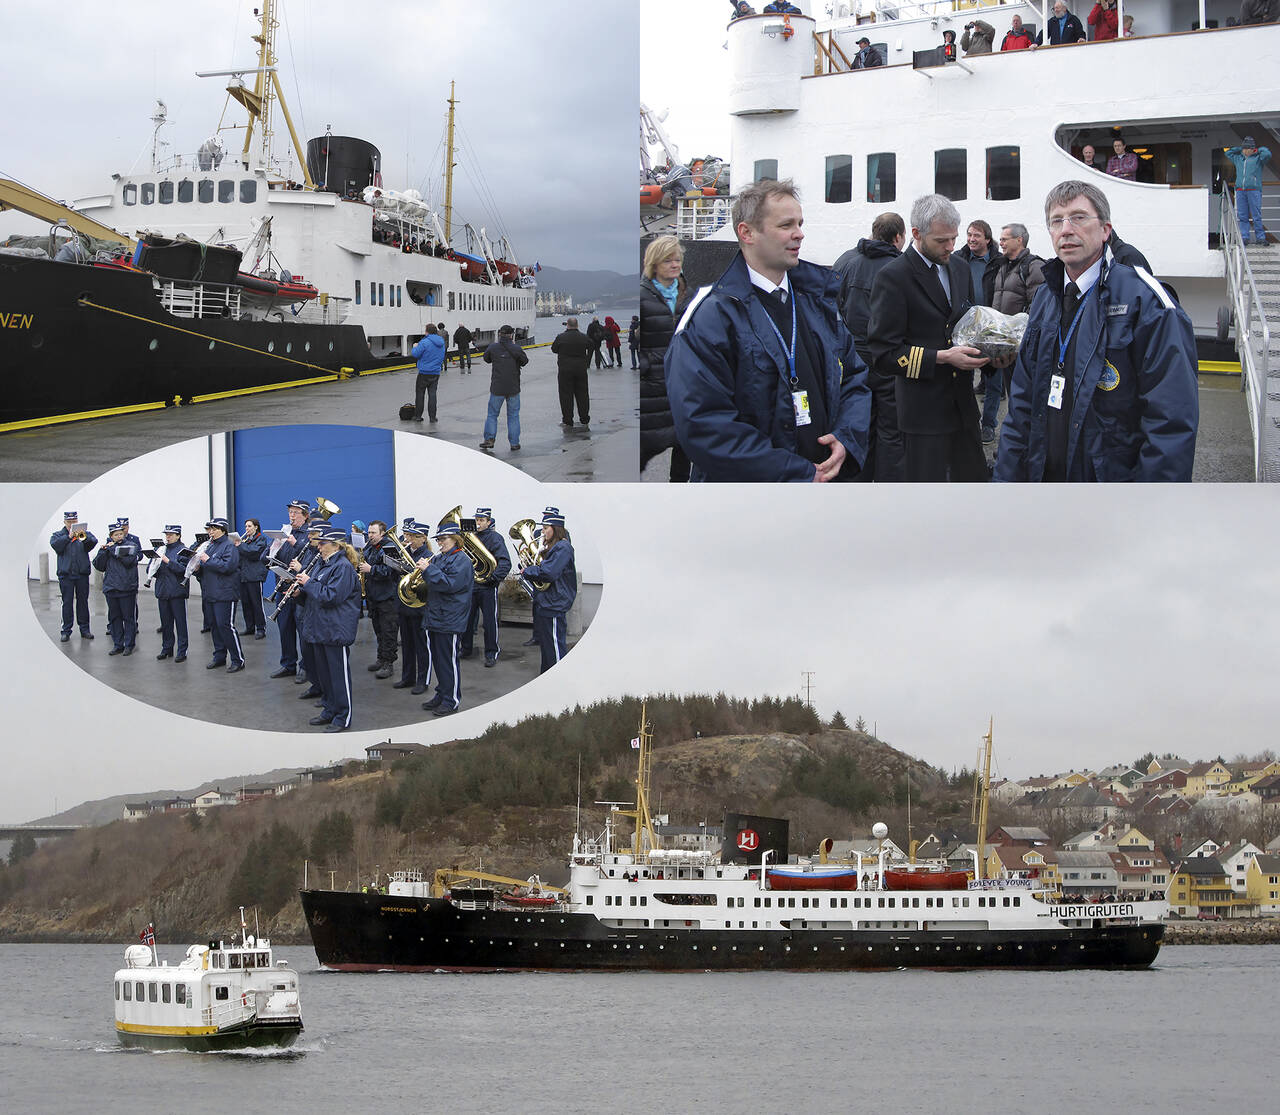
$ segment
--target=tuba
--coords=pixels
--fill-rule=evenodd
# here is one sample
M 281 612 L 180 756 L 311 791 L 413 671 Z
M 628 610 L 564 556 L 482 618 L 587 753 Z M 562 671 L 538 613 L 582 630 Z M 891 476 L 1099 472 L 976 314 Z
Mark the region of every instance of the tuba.
M 423 572 L 416 568 L 416 561 L 396 534 L 394 527 L 389 527 L 385 536 L 395 545 L 400 559 L 396 563 L 404 572 L 397 586 L 397 595 L 400 602 L 409 608 L 416 609 L 422 608 L 427 600 L 427 588 Z M 428 540 L 427 545 L 429 550 L 431 544 Z
M 450 522 L 459 526 L 462 547 L 473 564 L 476 581 L 486 581 L 492 578 L 497 566 L 497 561 L 481 540 L 475 529 L 475 520 L 461 518 L 462 506 L 458 505 L 440 520 L 440 526 Z
M 532 519 L 523 519 L 512 525 L 509 531 L 509 537 L 516 542 L 516 551 L 521 567 L 535 564 L 541 559 L 542 541 L 538 531 L 538 524 Z M 518 580 L 521 587 L 532 600 L 537 591 L 544 591 L 550 587 L 550 582 L 535 580 L 521 575 Z

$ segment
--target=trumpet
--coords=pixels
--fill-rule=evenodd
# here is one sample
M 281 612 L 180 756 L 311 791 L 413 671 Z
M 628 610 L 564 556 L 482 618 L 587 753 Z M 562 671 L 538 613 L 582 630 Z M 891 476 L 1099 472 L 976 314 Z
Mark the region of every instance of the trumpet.
M 542 556 L 542 541 L 537 523 L 532 519 L 524 519 L 513 524 L 509 531 L 509 537 L 516 542 L 516 553 L 522 567 L 538 563 Z M 532 599 L 537 591 L 546 591 L 552 582 L 537 580 L 521 575 L 518 579 L 521 589 Z

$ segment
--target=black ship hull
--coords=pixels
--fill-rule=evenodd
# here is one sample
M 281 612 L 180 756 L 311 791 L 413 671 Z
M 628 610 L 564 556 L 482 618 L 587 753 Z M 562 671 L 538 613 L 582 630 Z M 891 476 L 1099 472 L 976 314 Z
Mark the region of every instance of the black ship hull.
M 927 929 L 832 930 L 809 927 L 767 931 L 694 928 L 615 928 L 590 915 L 551 910 L 461 909 L 448 900 L 378 894 L 306 890 L 300 895 L 318 959 L 327 968 L 349 971 L 431 971 L 476 972 L 528 970 L 823 971 L 922 968 L 1144 968 L 1154 962 L 1165 929 L 1162 924 L 1114 925 L 1059 929 L 997 930 L 931 928 Z
M 227 317 L 178 318 L 161 307 L 149 273 L 9 255 L 0 255 L 0 366 L 4 375 L 0 406 L 0 425 L 107 410 L 184 403 L 209 395 L 331 377 L 347 368 L 358 372 L 375 366 L 363 329 L 357 326 L 238 320 Z
M 157 1050 L 184 1050 L 198 1052 L 224 1052 L 242 1049 L 289 1048 L 303 1032 L 301 1021 L 279 1022 L 256 1021 L 236 1026 L 209 1033 L 185 1033 L 176 1027 L 169 1032 L 149 1032 L 142 1030 L 117 1030 L 117 1038 L 124 1047 Z

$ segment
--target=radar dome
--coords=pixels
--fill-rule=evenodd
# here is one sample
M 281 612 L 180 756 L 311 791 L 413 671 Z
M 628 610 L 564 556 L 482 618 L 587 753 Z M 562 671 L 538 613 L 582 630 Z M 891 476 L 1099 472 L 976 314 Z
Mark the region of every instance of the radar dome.
M 886 824 L 882 822 L 876 822 L 872 828 L 872 834 L 875 839 L 884 839 L 888 833 L 888 828 Z

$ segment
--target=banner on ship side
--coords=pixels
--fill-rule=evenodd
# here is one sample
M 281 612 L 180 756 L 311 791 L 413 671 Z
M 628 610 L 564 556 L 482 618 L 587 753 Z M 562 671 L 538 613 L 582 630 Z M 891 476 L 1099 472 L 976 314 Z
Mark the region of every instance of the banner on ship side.
M 765 851 L 770 850 L 769 864 L 784 864 L 788 862 L 789 820 L 726 812 L 723 821 L 723 838 L 721 860 L 725 863 L 738 863 L 759 864 Z

